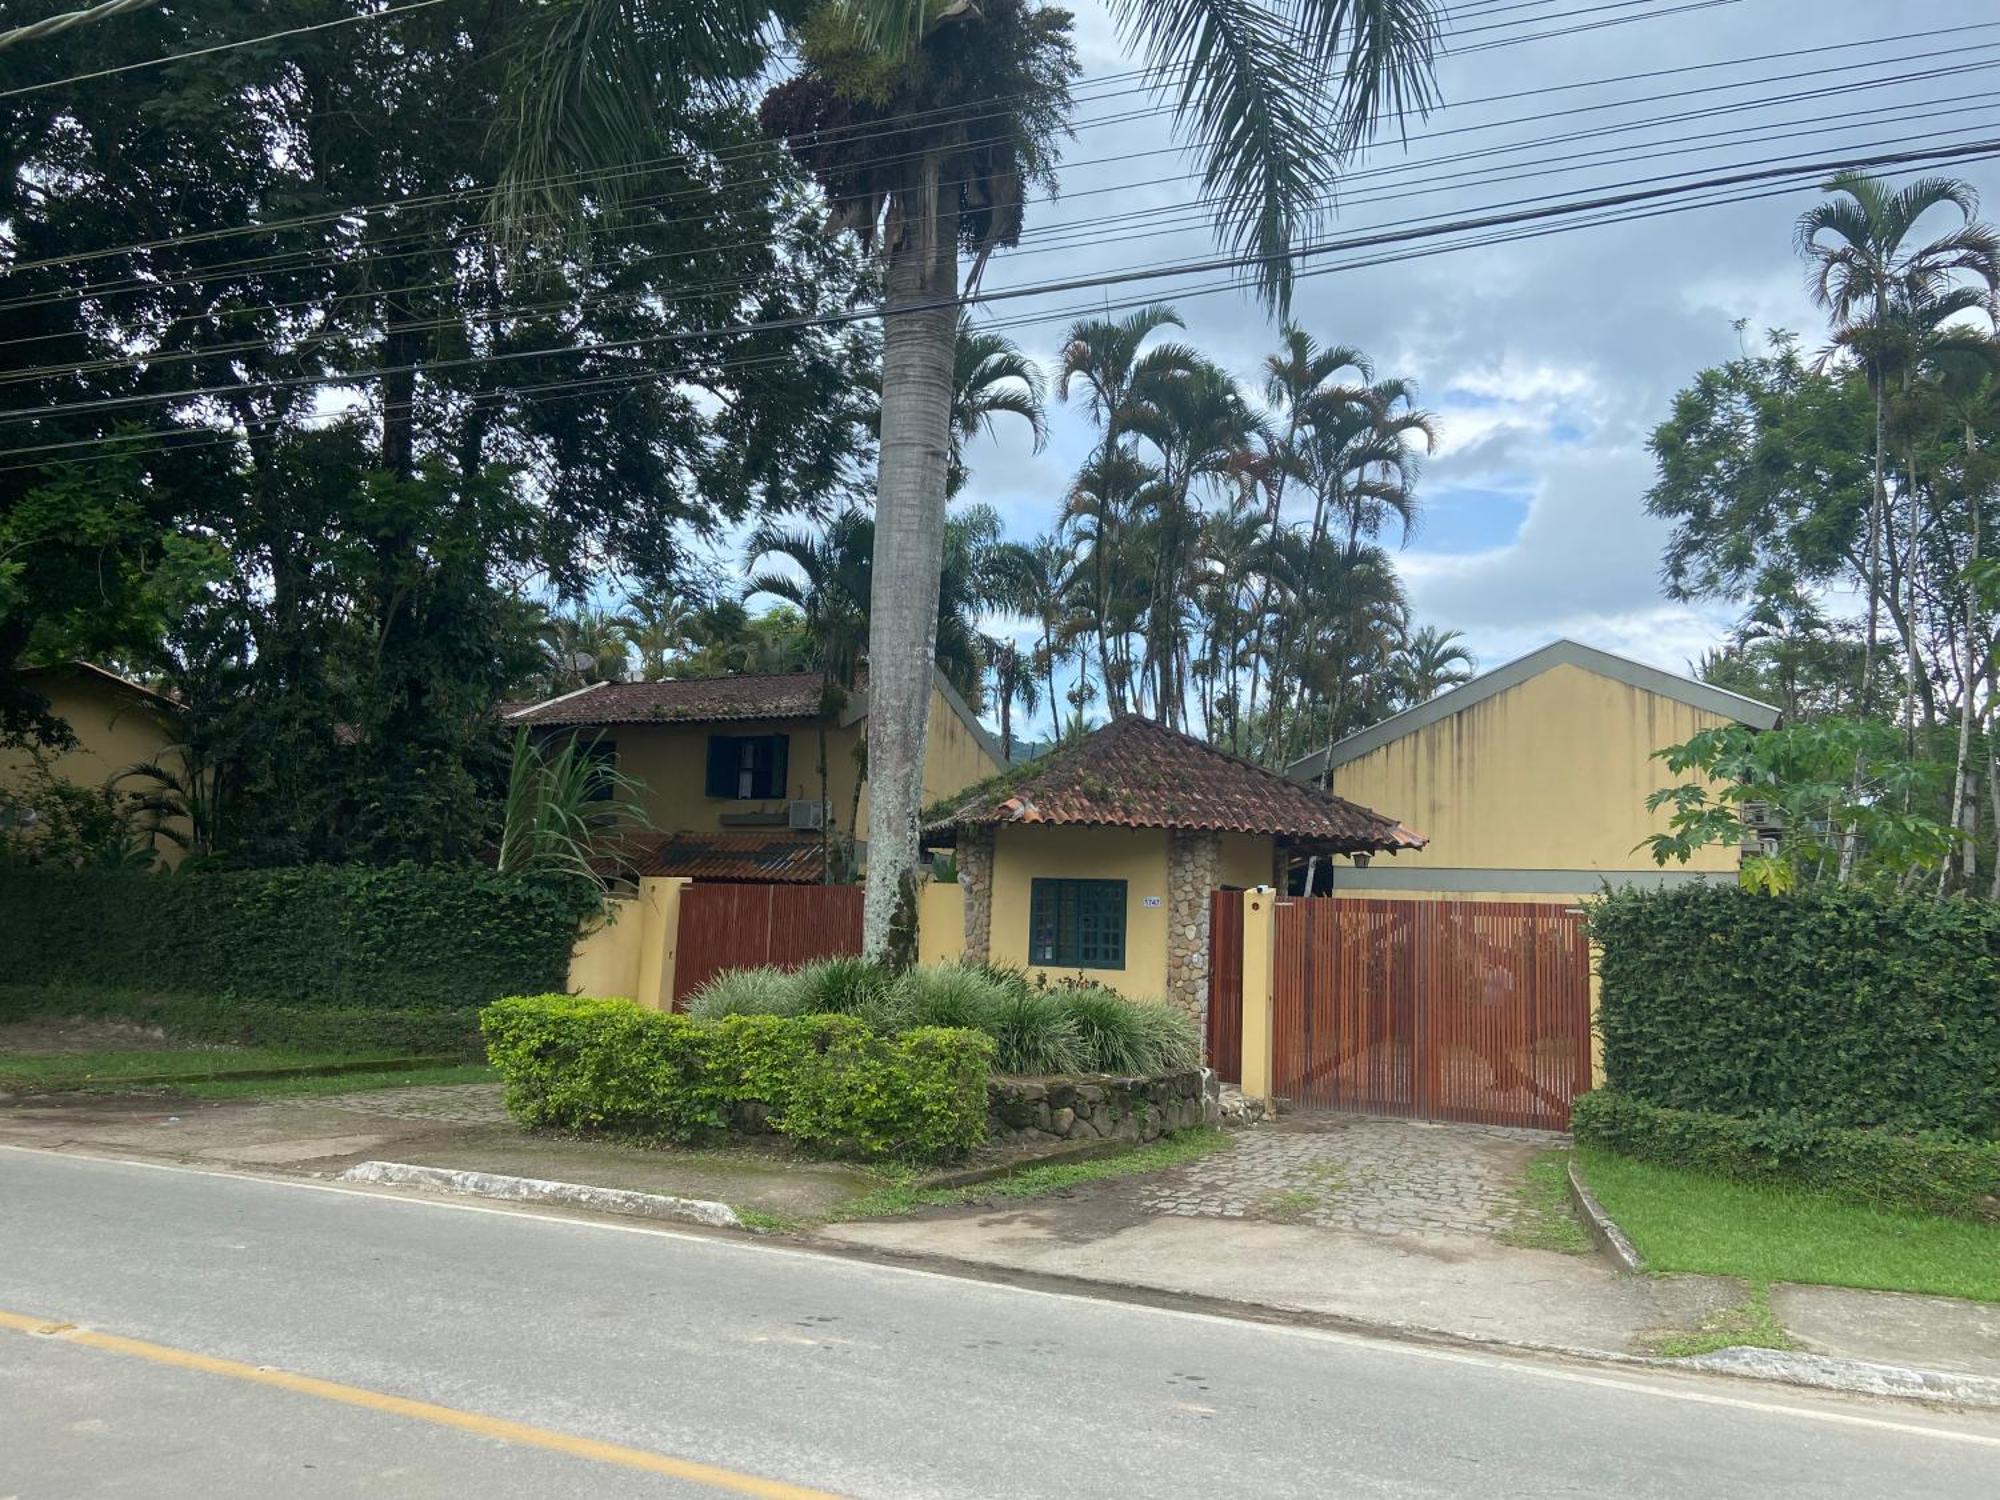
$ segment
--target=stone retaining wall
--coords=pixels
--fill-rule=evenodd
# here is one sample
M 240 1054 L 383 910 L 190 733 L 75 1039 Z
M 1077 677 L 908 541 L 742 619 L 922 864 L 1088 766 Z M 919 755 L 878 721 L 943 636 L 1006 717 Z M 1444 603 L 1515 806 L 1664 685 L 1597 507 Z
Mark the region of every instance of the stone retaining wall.
M 994 1076 L 988 1080 L 988 1137 L 999 1142 L 1044 1137 L 1068 1140 L 1115 1139 L 1149 1141 L 1169 1132 L 1220 1119 L 1220 1082 L 1210 1069 L 1190 1069 L 1147 1077 L 1084 1076 L 1035 1078 Z

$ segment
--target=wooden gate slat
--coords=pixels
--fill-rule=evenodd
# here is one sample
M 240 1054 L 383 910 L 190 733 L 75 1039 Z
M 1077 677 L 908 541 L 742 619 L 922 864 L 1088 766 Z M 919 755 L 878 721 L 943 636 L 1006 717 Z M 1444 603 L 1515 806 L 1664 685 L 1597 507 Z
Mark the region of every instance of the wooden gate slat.
M 1561 1130 L 1567 1127 L 1571 1100 L 1590 1085 L 1589 953 L 1581 916 L 1565 904 L 1309 897 L 1277 903 L 1273 1086 L 1299 1106 Z
M 731 970 L 769 965 L 793 969 L 822 958 L 861 953 L 863 891 L 857 886 L 793 885 L 770 883 L 694 883 L 682 890 L 676 952 L 673 1003 L 679 1009 L 690 995 L 715 976 Z
M 1215 1070 L 1222 1081 L 1240 1085 L 1242 1049 L 1242 975 L 1244 935 L 1243 893 L 1219 890 L 1210 894 L 1210 947 L 1207 1035 L 1208 1065 Z

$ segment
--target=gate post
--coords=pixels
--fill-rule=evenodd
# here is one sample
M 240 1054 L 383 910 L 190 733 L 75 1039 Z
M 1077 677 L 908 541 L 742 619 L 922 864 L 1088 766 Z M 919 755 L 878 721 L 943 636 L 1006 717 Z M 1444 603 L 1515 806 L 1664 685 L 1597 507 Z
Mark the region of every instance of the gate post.
M 1241 1089 L 1246 1098 L 1259 1098 L 1269 1108 L 1273 1096 L 1275 889 L 1259 885 L 1243 892 Z

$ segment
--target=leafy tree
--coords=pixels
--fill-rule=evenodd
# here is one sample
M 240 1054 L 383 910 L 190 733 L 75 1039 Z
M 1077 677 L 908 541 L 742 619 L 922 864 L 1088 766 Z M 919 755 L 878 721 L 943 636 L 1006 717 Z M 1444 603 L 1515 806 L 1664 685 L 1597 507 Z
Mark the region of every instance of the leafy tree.
M 947 497 L 958 495 L 970 476 L 964 460 L 965 445 L 982 431 L 993 432 L 996 418 L 1008 414 L 1028 424 L 1037 453 L 1046 444 L 1045 383 L 1040 366 L 1003 335 L 976 327 L 968 314 L 961 312 L 955 350 L 951 420 L 951 449 L 948 466 Z
M 1670 808 L 1669 830 L 1645 841 L 1657 863 L 1687 862 L 1705 846 L 1737 847 L 1745 836 L 1744 803 L 1759 802 L 1776 812 L 1777 852 L 1750 856 L 1743 861 L 1744 881 L 1777 892 L 1813 881 L 1907 886 L 1945 862 L 1954 845 L 1951 827 L 1910 807 L 1933 798 L 1947 768 L 1937 763 L 1909 760 L 1894 726 L 1880 721 L 1837 717 L 1760 732 L 1735 723 L 1702 731 L 1680 744 L 1655 753 L 1672 774 L 1692 778 L 1657 791 L 1648 798 L 1648 809 Z

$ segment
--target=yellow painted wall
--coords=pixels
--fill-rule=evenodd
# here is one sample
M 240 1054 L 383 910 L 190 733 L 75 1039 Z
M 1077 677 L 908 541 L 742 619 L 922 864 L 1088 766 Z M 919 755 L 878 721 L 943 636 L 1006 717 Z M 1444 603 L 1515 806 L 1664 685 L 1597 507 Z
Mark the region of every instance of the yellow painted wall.
M 635 897 L 608 899 L 600 916 L 582 926 L 572 953 L 566 985 L 572 994 L 602 998 L 630 998 L 652 1009 L 671 1009 L 681 892 L 690 881 L 677 877 L 648 877 L 641 880 Z
M 960 959 L 964 950 L 964 890 L 959 884 L 930 881 L 920 886 L 918 893 L 918 962 L 927 965 L 953 963 Z
M 49 767 L 57 777 L 92 791 L 102 788 L 110 777 L 134 763 L 159 759 L 166 748 L 179 742 L 180 734 L 168 711 L 153 698 L 89 671 L 60 670 L 34 676 L 33 690 L 50 701 L 53 711 L 70 725 L 78 742 L 77 748 L 49 756 Z M 26 751 L 0 751 L 0 785 L 21 785 L 32 771 L 33 759 Z M 185 854 L 179 845 L 163 838 L 154 840 L 157 854 L 168 865 L 178 864 Z M 184 768 L 170 758 L 169 768 L 177 772 Z
M 1638 847 L 1649 834 L 1667 830 L 1667 812 L 1648 813 L 1646 797 L 1673 779 L 1651 753 L 1731 720 L 1566 663 L 1335 768 L 1332 788 L 1338 795 L 1398 819 L 1431 839 L 1426 849 L 1380 858 L 1384 867 L 1631 870 L 1652 867 L 1650 854 Z M 1738 856 L 1734 847 L 1714 846 L 1697 853 L 1687 870 L 1734 871 Z
M 990 954 L 996 962 L 1019 965 L 1052 981 L 1074 976 L 1097 981 L 1134 998 L 1161 998 L 1166 991 L 1167 835 L 1165 830 L 1012 825 L 998 829 L 994 857 Z M 1031 882 L 1036 877 L 1118 879 L 1127 881 L 1126 966 L 1123 970 L 1054 968 L 1028 965 Z M 1148 897 L 1159 899 L 1158 906 L 1145 906 Z
M 1219 878 L 1222 886 L 1243 889 L 1272 883 L 1274 866 L 1273 840 L 1269 836 L 1226 833 L 1221 837 L 1221 862 Z
M 604 737 L 616 745 L 618 769 L 644 784 L 635 798 L 659 832 L 711 832 L 724 830 L 723 814 L 784 814 L 787 800 L 815 800 L 821 795 L 818 729 L 811 719 L 714 723 L 640 723 L 605 726 Z M 781 733 L 788 737 L 786 798 L 763 800 L 711 799 L 706 793 L 707 744 L 711 734 L 752 736 Z M 993 775 L 1002 768 L 934 687 L 931 703 L 924 792 L 926 803 Z M 845 726 L 830 722 L 826 730 L 827 792 L 834 827 L 865 839 L 869 800 L 863 784 L 857 829 L 849 826 L 866 727 L 864 720 Z M 783 831 L 781 821 L 764 831 Z M 738 825 L 734 831 L 760 831 Z

